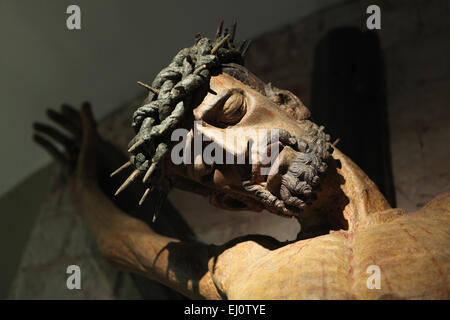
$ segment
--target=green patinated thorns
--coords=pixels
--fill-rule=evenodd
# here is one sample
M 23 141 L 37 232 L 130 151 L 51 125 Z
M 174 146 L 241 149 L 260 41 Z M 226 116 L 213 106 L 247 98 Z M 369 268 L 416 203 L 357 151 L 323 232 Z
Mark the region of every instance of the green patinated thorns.
M 148 103 L 140 107 L 134 112 L 132 125 L 137 133 L 129 145 L 132 155 L 130 161 L 136 169 L 145 174 L 143 182 L 158 189 L 168 184 L 160 182 L 164 179 L 161 163 L 169 149 L 170 141 L 170 133 L 179 125 L 183 118 L 193 107 L 191 103 L 193 95 L 203 89 L 209 89 L 209 84 L 211 73 L 218 69 L 222 63 L 243 63 L 243 53 L 248 47 L 246 42 L 241 43 L 236 47 L 233 42 L 236 26 L 232 27 L 232 34 L 222 34 L 221 27 L 217 31 L 215 39 L 211 40 L 205 37 L 201 38 L 191 47 L 180 50 L 168 66 L 160 71 L 153 81 L 151 87 L 155 89 L 149 92 Z

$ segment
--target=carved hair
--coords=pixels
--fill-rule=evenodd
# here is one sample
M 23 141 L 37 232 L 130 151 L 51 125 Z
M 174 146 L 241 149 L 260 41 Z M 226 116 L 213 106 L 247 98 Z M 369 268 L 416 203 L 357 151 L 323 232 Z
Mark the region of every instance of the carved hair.
M 132 125 L 136 132 L 136 136 L 130 142 L 128 151 L 132 154 L 129 161 L 112 174 L 116 173 L 132 164 L 136 169 L 115 193 L 118 194 L 140 175 L 145 172 L 143 182 L 152 186 L 165 187 L 168 181 L 164 181 L 163 174 L 162 161 L 169 149 L 170 135 L 173 129 L 177 127 L 185 114 L 194 107 L 192 103 L 194 94 L 201 92 L 204 88 L 205 95 L 208 90 L 211 74 L 219 70 L 220 66 L 225 63 L 238 63 L 242 64 L 250 43 L 249 41 L 243 41 L 237 46 L 233 43 L 236 29 L 236 23 L 233 24 L 230 34 L 227 29 L 222 33 L 223 22 L 220 22 L 214 40 L 203 37 L 198 39 L 193 47 L 181 49 L 168 66 L 160 71 L 150 86 L 140 83 L 150 90 L 146 103 L 134 112 Z M 147 189 L 140 203 L 144 200 L 151 189 Z
M 231 62 L 242 63 L 247 46 L 245 41 L 238 50 L 233 44 L 235 28 L 231 34 L 222 34 L 220 25 L 214 41 L 207 38 L 200 38 L 193 47 L 182 49 L 173 59 L 169 66 L 161 70 L 152 83 L 153 91 L 148 99 L 148 103 L 142 106 L 134 112 L 132 125 L 137 132 L 136 136 L 130 143 L 130 148 L 137 143 L 138 147 L 131 150 L 135 155 L 131 160 L 136 169 L 147 172 L 144 181 L 150 178 L 152 174 L 159 166 L 163 157 L 169 149 L 168 143 L 172 130 L 177 127 L 187 110 L 192 110 L 193 106 L 191 102 L 195 92 L 202 88 L 208 88 L 211 74 L 223 63 Z

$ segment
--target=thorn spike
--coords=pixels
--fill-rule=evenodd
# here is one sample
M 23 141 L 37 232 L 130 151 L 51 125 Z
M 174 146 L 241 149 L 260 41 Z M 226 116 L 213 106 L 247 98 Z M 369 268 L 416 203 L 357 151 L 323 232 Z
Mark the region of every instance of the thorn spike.
M 139 140 L 132 145 L 128 150 L 129 153 L 133 152 L 133 151 L 143 143 L 144 143 L 144 139 L 141 139 Z
M 241 55 L 244 48 L 245 47 L 247 42 L 248 42 L 248 40 L 244 40 L 240 43 L 239 50 L 241 53 Z
M 149 178 L 156 168 L 156 164 L 154 163 L 152 163 L 150 167 L 147 171 L 143 179 L 143 183 L 146 183 Z
M 331 146 L 334 148 L 339 142 L 340 140 L 338 137 L 333 143 Z
M 251 40 L 246 40 L 241 51 L 241 56 L 244 57 L 245 57 L 246 54 L 252 42 Z
M 144 202 L 146 199 L 148 195 L 151 190 L 151 188 L 147 188 L 144 193 L 139 202 L 139 206 L 141 206 Z
M 112 177 L 130 166 L 131 166 L 131 162 L 129 161 L 127 162 L 120 167 L 110 174 L 110 177 Z
M 206 64 L 204 64 L 202 65 L 196 69 L 193 73 L 196 74 L 198 74 L 203 70 L 207 68 Z
M 130 175 L 125 181 L 119 188 L 116 192 L 115 195 L 116 196 L 131 184 L 141 173 L 141 171 L 136 169 Z
M 211 53 L 212 54 L 214 54 L 225 42 L 229 39 L 231 35 L 229 34 L 227 34 L 223 39 L 212 48 Z
M 222 29 L 224 21 L 222 20 L 221 20 L 217 29 L 214 40 L 216 40 L 220 37 L 222 33 Z
M 144 83 L 140 81 L 137 81 L 138 84 L 146 88 L 147 89 L 148 89 L 156 94 L 159 94 L 159 89 L 155 88 L 152 87 L 147 84 Z
M 158 204 L 157 202 L 154 213 L 152 220 L 152 223 L 156 223 L 155 222 L 158 216 L 165 199 L 165 196 L 161 194 L 158 200 Z
M 230 42 L 233 42 L 235 37 L 237 25 L 237 21 L 235 18 L 232 26 L 231 35 Z

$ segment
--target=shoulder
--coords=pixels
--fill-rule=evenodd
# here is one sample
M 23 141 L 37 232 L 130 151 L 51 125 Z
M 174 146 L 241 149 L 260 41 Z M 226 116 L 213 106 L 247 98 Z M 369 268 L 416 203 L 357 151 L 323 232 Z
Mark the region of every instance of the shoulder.
M 448 217 L 450 212 L 450 191 L 448 191 L 444 193 L 437 196 L 432 200 L 426 204 L 423 208 L 418 211 L 420 212 L 424 212 L 429 214 L 438 213 L 439 213 Z

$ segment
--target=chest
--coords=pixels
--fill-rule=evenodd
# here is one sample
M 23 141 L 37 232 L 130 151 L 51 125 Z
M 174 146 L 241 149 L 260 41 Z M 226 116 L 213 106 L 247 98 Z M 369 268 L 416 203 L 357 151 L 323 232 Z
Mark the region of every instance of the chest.
M 449 292 L 450 250 L 441 244 L 448 243 L 448 236 L 425 228 L 430 234 L 422 230 L 423 226 L 404 218 L 394 223 L 377 226 L 352 234 L 342 231 L 298 242 L 270 252 L 249 267 L 240 275 L 236 275 L 229 291 L 229 297 L 233 299 L 402 299 L 447 299 Z

